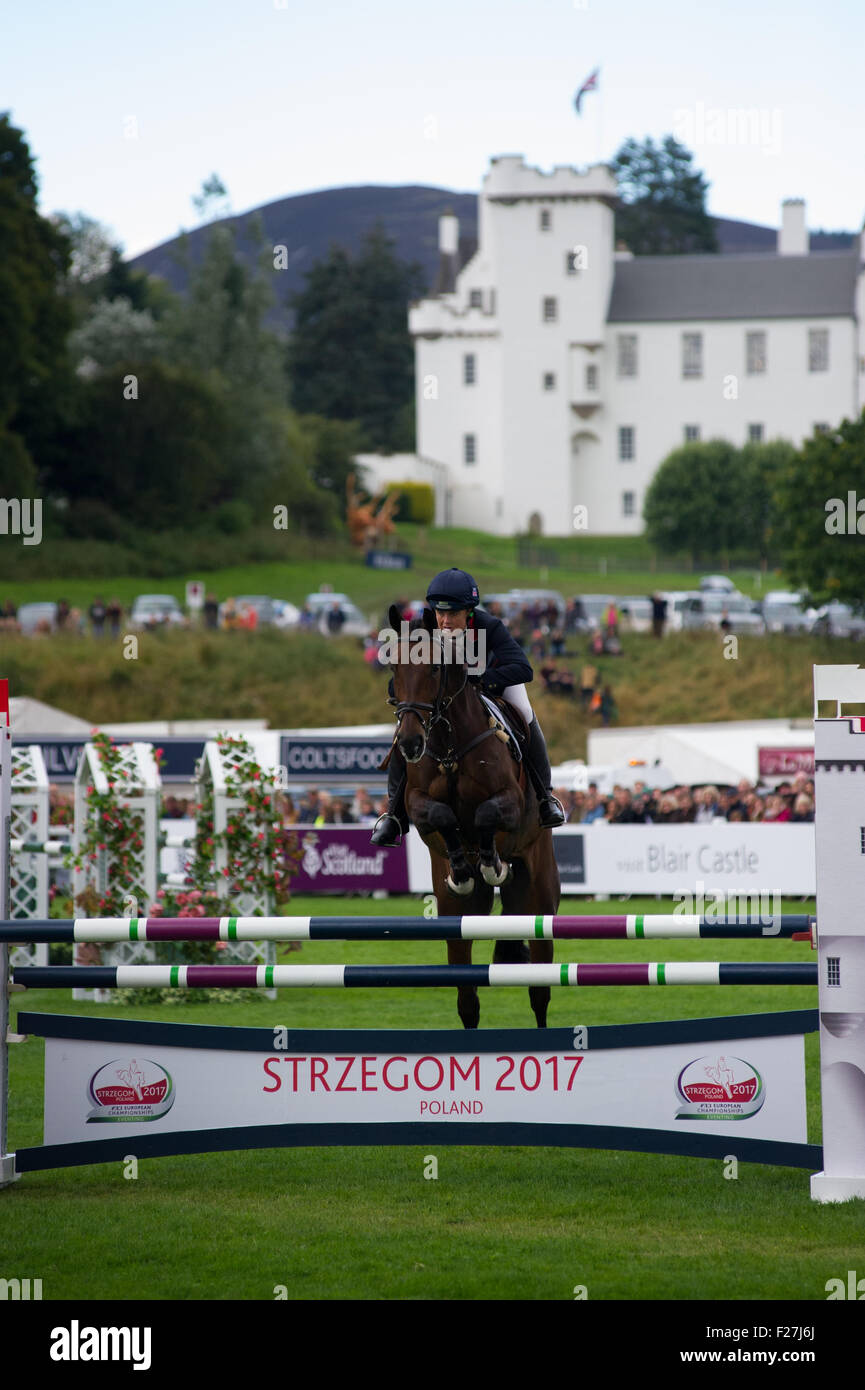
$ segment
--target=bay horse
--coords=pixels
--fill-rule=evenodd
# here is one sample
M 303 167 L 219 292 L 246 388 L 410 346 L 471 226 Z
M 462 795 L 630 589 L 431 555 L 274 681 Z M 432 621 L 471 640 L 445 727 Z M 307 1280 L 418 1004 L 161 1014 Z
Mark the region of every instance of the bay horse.
M 422 618 L 408 625 L 408 633 L 427 632 L 429 661 L 416 660 L 424 645 L 399 642 L 399 659 L 391 664 L 397 725 L 394 741 L 406 762 L 406 811 L 430 852 L 433 884 L 439 915 L 489 915 L 498 885 L 505 914 L 556 914 L 560 898 L 560 880 L 552 843 L 552 832 L 539 824 L 536 795 L 523 758 L 519 763 L 498 733 L 464 661 L 447 660 L 458 652 L 438 630 L 434 612 L 426 608 Z M 493 957 L 494 963 L 553 962 L 553 941 L 532 939 L 527 945 L 518 941 L 497 941 Z M 465 1029 L 477 1028 L 481 1011 L 476 986 L 459 986 L 457 1011 Z M 545 1027 L 551 988 L 530 987 L 530 1001 L 539 1027 Z M 472 941 L 447 941 L 449 965 L 471 964 Z M 393 630 L 400 633 L 401 613 L 392 605 L 388 617 Z M 508 717 L 514 727 L 521 723 L 519 713 L 508 705 Z

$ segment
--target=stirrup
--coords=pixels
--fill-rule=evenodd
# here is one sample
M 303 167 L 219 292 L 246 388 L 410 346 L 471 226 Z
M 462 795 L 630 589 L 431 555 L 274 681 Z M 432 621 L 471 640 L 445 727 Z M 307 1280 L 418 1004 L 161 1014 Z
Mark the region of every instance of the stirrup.
M 378 818 L 371 834 L 371 843 L 386 847 L 396 847 L 401 844 L 403 832 L 402 826 L 398 818 L 390 812 L 386 812 Z M 391 822 L 392 826 L 387 823 Z
M 566 823 L 567 817 L 559 800 L 551 793 L 539 799 L 539 818 L 542 828 L 556 828 Z

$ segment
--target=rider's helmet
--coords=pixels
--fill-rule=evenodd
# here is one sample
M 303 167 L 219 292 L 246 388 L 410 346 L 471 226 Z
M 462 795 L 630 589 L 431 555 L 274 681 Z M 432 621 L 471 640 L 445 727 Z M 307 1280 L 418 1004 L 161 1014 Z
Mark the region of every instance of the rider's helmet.
M 471 575 L 460 569 L 452 568 L 436 574 L 428 586 L 426 598 L 431 607 L 440 611 L 463 610 L 473 610 L 478 603 L 479 593 L 477 585 Z

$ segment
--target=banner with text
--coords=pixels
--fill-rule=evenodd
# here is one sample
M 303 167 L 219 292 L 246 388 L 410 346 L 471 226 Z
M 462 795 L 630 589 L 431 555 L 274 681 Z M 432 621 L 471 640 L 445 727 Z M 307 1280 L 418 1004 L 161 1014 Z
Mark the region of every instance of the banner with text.
M 813 823 L 752 823 L 716 822 L 707 824 L 623 825 L 601 823 L 585 826 L 566 826 L 552 834 L 563 890 L 581 894 L 665 894 L 694 892 L 700 883 L 707 891 L 739 894 L 780 893 L 790 896 L 813 896 L 817 890 Z M 429 855 L 415 829 L 408 838 L 410 891 L 424 894 L 432 890 Z
M 137 1155 L 309 1143 L 412 1143 L 438 1135 L 440 1142 L 496 1142 L 557 1143 L 773 1159 L 805 1166 L 819 1155 L 807 1142 L 803 1032 L 816 1028 L 815 1010 L 775 1015 L 617 1026 L 493 1031 L 471 1037 L 460 1031 L 312 1031 L 153 1023 L 26 1014 L 20 1026 L 45 1038 L 44 1143 L 55 1151 L 24 1150 L 21 1169 L 98 1160 L 105 1150 Z

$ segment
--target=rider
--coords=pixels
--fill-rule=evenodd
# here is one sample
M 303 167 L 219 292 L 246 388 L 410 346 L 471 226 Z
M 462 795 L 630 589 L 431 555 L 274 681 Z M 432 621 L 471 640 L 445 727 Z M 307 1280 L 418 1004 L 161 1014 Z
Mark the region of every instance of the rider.
M 463 570 L 452 568 L 436 575 L 430 583 L 426 599 L 435 612 L 439 629 L 456 630 L 473 629 L 485 632 L 486 666 L 479 680 L 480 688 L 488 695 L 501 697 L 521 713 L 528 727 L 529 739 L 525 754 L 538 794 L 540 824 L 547 829 L 563 825 L 567 817 L 551 790 L 551 770 L 544 737 L 526 694 L 525 683 L 533 679 L 533 671 L 523 651 L 500 619 L 482 610 L 476 611 L 479 592 L 475 581 Z M 371 838 L 376 845 L 395 845 L 408 828 L 404 797 L 406 780 L 405 762 L 395 743 L 388 767 L 388 811 L 379 818 Z

